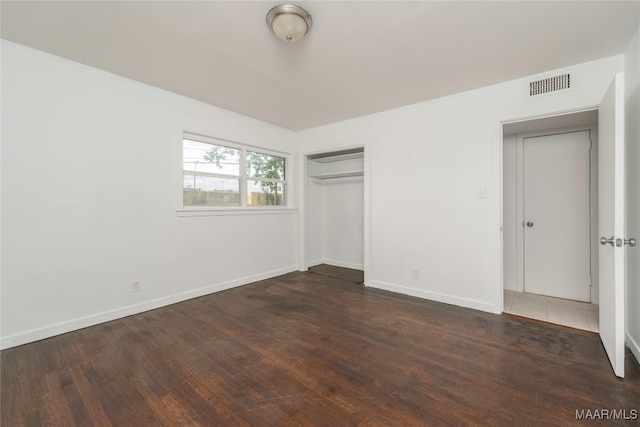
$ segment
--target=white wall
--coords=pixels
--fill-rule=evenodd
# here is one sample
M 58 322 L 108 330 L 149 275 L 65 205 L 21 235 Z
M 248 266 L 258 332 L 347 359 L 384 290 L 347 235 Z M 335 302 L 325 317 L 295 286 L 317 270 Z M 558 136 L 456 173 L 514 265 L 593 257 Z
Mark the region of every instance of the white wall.
M 370 163 L 369 172 L 370 187 L 369 202 L 364 202 L 371 222 L 366 231 L 370 233 L 369 262 L 366 279 L 367 285 L 492 312 L 501 312 L 500 268 L 495 268 L 502 258 L 496 254 L 501 238 L 496 238 L 495 218 L 499 218 L 499 190 L 503 162 L 501 155 L 502 139 L 500 121 L 598 105 L 615 72 L 623 70 L 623 55 L 573 66 L 575 87 L 572 91 L 527 99 L 525 95 L 528 79 L 520 79 L 393 110 L 301 132 L 304 150 L 313 151 L 322 147 L 352 145 L 362 140 Z M 412 267 L 420 268 L 419 278 L 411 278 Z
M 297 268 L 297 216 L 295 211 L 262 215 L 234 215 L 198 217 L 177 217 L 179 127 L 220 138 L 295 153 L 295 133 L 10 42 L 2 41 L 2 233 L 1 344 L 4 348 L 293 270 Z M 131 279 L 141 279 L 142 290 L 138 294 L 129 292 Z
M 517 235 L 518 231 L 517 202 L 517 139 L 516 135 L 505 135 L 503 139 L 504 141 L 503 154 L 503 219 L 503 251 L 504 255 L 503 264 L 504 274 L 503 279 L 504 285 L 504 289 L 515 291 L 519 290 L 517 286 L 518 280 L 518 254 Z
M 303 268 L 309 267 L 325 263 L 325 241 L 324 237 L 325 229 L 324 210 L 327 205 L 325 199 L 326 192 L 322 185 L 314 183 L 309 180 L 306 192 L 306 220 L 307 238 L 305 244 L 307 248 L 307 264 Z
M 640 242 L 640 100 L 640 28 L 632 39 L 625 53 L 626 131 L 626 231 L 627 237 L 634 237 Z M 636 359 L 640 361 L 640 245 L 633 248 L 627 247 L 626 255 L 627 275 L 626 280 L 627 286 L 626 295 L 627 305 L 626 328 L 626 340 L 627 344 L 635 354 Z
M 364 189 L 362 180 L 358 181 L 346 181 L 320 184 L 314 183 L 309 184 L 308 198 L 309 208 L 309 265 L 316 265 L 321 263 L 362 270 L 364 269 Z
M 325 204 L 324 208 L 325 216 L 325 242 L 324 253 L 325 259 L 328 264 L 361 270 L 364 270 L 364 216 L 363 181 L 357 182 L 345 182 L 325 185 Z

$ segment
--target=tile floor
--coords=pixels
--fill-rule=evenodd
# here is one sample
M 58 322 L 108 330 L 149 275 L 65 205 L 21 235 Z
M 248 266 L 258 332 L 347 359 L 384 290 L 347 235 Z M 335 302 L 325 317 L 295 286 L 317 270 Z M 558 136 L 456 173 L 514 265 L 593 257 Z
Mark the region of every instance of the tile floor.
M 504 312 L 520 316 L 544 321 L 583 330 L 599 333 L 599 322 L 598 305 L 526 293 L 504 290 Z

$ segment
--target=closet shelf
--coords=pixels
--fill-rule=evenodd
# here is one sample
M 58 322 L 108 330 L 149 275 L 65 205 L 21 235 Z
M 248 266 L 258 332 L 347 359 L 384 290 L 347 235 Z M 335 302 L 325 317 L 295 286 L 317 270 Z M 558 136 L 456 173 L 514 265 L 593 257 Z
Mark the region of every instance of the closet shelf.
M 334 180 L 346 178 L 360 177 L 364 176 L 364 170 L 356 170 L 354 171 L 350 171 L 329 173 L 325 173 L 313 175 L 309 176 L 314 180 L 321 181 Z
M 364 157 L 364 153 L 361 151 L 356 152 L 350 152 L 343 154 L 335 154 L 316 156 L 310 156 L 310 160 L 316 163 L 327 163 L 341 161 L 352 160 L 357 159 L 361 159 Z

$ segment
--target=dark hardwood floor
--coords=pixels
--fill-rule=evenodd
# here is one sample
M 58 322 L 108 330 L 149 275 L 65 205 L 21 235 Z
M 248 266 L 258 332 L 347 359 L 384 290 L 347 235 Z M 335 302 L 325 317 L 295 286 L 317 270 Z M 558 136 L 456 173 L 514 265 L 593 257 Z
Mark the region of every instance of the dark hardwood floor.
M 475 425 L 498 426 L 638 425 L 638 421 L 576 421 L 576 411 L 625 410 L 627 418 L 640 408 L 640 372 L 637 362 L 628 354 L 625 380 L 615 379 L 598 337 L 510 317 L 489 314 L 359 286 L 351 281 L 317 273 L 293 273 L 10 349 L 1 352 L 1 426 L 390 426 Z
M 360 270 L 338 267 L 326 264 L 321 264 L 309 268 L 308 271 L 315 274 L 319 274 L 324 276 L 328 276 L 341 279 L 352 282 L 362 285 L 364 281 L 364 272 Z

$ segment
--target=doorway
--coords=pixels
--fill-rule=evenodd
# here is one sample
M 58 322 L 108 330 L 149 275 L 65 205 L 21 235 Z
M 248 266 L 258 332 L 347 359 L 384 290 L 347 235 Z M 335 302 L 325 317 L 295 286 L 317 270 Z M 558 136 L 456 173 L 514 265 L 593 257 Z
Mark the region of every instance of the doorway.
M 592 271 L 598 267 L 597 281 L 598 291 L 593 293 L 598 299 L 599 336 L 616 376 L 624 378 L 625 352 L 625 276 L 628 271 L 626 263 L 626 245 L 635 246 L 635 239 L 625 234 L 625 202 L 628 196 L 625 192 L 625 105 L 624 74 L 618 73 L 614 77 L 599 104 L 576 110 L 551 113 L 536 121 L 521 117 L 497 122 L 494 143 L 494 188 L 498 197 L 495 198 L 493 215 L 495 228 L 493 232 L 494 254 L 493 272 L 494 276 L 494 305 L 496 314 L 503 313 L 505 297 L 505 277 L 507 261 L 507 243 L 503 237 L 506 223 L 503 213 L 503 197 L 507 187 L 503 177 L 504 137 L 512 126 L 530 126 L 541 121 L 563 121 L 567 118 L 582 117 L 596 111 L 597 116 L 598 160 L 597 170 L 591 177 L 598 180 L 597 206 L 598 224 L 597 233 L 592 233 L 593 237 L 600 236 L 597 242 L 591 242 L 592 248 L 598 247 L 597 263 L 592 263 Z
M 597 233 L 598 216 L 597 189 L 597 110 L 503 125 L 503 312 L 594 332 L 598 332 Z

